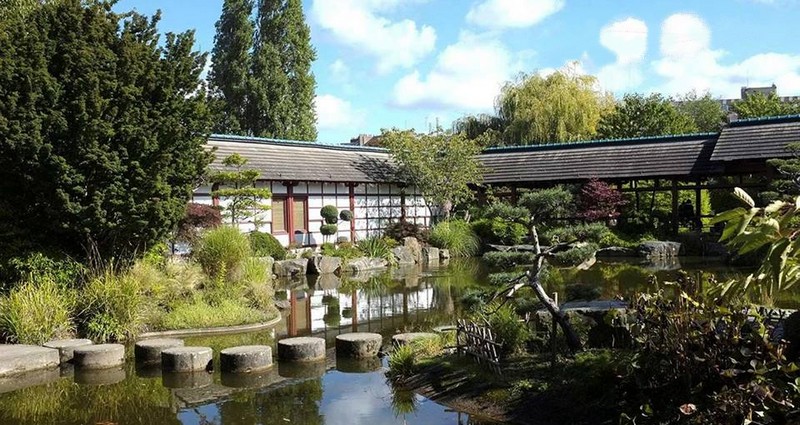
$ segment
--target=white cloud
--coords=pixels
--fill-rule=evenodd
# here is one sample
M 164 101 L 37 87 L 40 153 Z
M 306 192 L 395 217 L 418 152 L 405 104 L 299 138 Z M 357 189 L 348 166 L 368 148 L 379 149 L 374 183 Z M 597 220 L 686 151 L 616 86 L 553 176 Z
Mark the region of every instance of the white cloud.
M 509 28 L 520 28 L 532 26 L 561 10 L 565 4 L 565 0 L 485 0 L 480 3 L 472 6 L 466 17 L 467 21 L 473 24 L 488 28 L 498 29 Z
M 688 14 L 676 14 L 667 18 L 662 24 L 660 46 L 662 58 L 653 63 L 655 72 L 666 79 L 665 84 L 657 89 L 668 94 L 684 93 L 693 89 L 700 91 L 707 90 L 716 95 L 728 98 L 738 98 L 741 86 L 758 86 L 776 84 L 780 92 L 789 94 L 800 92 L 800 55 L 794 55 L 768 52 L 752 56 L 737 63 L 725 64 L 721 60 L 727 55 L 725 51 L 712 49 L 712 33 L 706 23 L 696 15 Z
M 354 108 L 350 102 L 329 94 L 317 95 L 314 102 L 317 116 L 317 125 L 320 130 L 341 129 L 356 129 L 363 126 L 366 116 L 365 112 Z
M 334 80 L 341 82 L 346 82 L 349 78 L 350 74 L 350 70 L 348 66 L 341 59 L 337 59 L 330 65 L 329 70 Z
M 393 21 L 382 15 L 403 3 L 417 2 L 413 0 L 314 0 L 311 10 L 312 15 L 322 28 L 330 31 L 338 41 L 376 58 L 378 71 L 384 73 L 398 67 L 410 68 L 434 50 L 437 33 L 433 27 L 426 25 L 418 26 L 415 21 L 408 19 Z
M 616 58 L 615 62 L 601 68 L 597 76 L 603 88 L 613 91 L 620 91 L 636 87 L 642 83 L 643 77 L 641 66 L 647 52 L 648 28 L 645 22 L 632 18 L 628 18 L 608 24 L 600 31 L 600 44 L 615 54 Z
M 523 69 L 521 58 L 508 50 L 500 41 L 463 32 L 456 43 L 448 46 L 441 52 L 432 71 L 424 76 L 417 69 L 400 79 L 394 87 L 393 104 L 403 107 L 425 107 L 439 109 L 454 109 L 460 111 L 490 111 L 502 85 L 512 76 Z

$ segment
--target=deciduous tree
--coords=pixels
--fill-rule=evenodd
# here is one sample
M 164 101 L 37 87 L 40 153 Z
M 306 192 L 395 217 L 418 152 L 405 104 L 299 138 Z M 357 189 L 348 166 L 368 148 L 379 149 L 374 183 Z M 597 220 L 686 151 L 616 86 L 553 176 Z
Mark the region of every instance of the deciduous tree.
M 800 113 L 800 104 L 783 102 L 777 95 L 773 94 L 766 96 L 760 93 L 754 93 L 749 95 L 744 99 L 734 102 L 732 109 L 741 119 L 748 118 L 752 118 L 787 115 L 796 113 Z
M 719 132 L 724 124 L 726 118 L 720 102 L 712 97 L 708 91 L 701 96 L 699 96 L 696 91 L 692 91 L 682 96 L 677 99 L 676 107 L 679 112 L 691 118 L 699 132 Z
M 670 99 L 658 94 L 653 94 L 646 96 L 639 94 L 626 94 L 613 112 L 602 117 L 598 127 L 598 136 L 603 139 L 630 138 L 652 136 L 684 134 L 697 132 L 698 128 L 690 117 L 680 112 L 672 103 Z
M 473 191 L 467 184 L 481 181 L 482 169 L 476 157 L 480 150 L 478 146 L 461 134 L 451 134 L 440 131 L 430 134 L 418 134 L 411 130 L 392 130 L 382 132 L 382 142 L 389 150 L 393 159 L 399 167 L 402 179 L 419 189 L 429 204 L 438 207 L 438 212 L 447 218 L 455 206 L 473 197 Z
M 194 33 L 170 34 L 160 41 L 157 26 L 159 15 L 149 18 L 136 13 L 119 14 L 112 11 L 113 2 L 101 0 L 64 0 L 35 7 L 24 20 L 3 20 L 0 38 L 0 218 L 6 244 L 22 240 L 40 249 L 60 251 L 80 257 L 91 244 L 104 256 L 125 256 L 163 241 L 183 216 L 188 202 L 210 159 L 203 148 L 210 124 L 199 76 L 206 62 L 205 55 L 193 51 Z

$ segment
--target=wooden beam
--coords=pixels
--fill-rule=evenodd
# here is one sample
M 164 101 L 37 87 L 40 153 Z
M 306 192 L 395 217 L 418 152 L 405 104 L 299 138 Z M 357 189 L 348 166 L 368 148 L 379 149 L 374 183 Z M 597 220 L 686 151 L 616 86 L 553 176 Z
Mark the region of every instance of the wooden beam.
M 679 229 L 678 216 L 678 199 L 679 201 L 678 192 L 678 181 L 674 179 L 671 182 L 672 211 L 672 226 L 673 234 L 677 234 Z

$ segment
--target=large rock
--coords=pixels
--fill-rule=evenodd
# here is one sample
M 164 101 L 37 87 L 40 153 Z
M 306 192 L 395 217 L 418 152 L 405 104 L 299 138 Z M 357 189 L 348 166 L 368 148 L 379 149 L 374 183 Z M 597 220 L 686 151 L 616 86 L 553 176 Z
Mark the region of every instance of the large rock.
M 438 263 L 439 259 L 439 249 L 434 247 L 427 247 L 422 249 L 422 255 L 424 263 L 428 264 L 433 263 Z
M 44 347 L 58 349 L 60 353 L 60 360 L 61 364 L 65 364 L 69 362 L 73 359 L 73 353 L 75 348 L 93 344 L 91 340 L 87 339 L 67 339 L 63 340 L 54 340 L 43 344 Z
M 414 253 L 410 247 L 404 246 L 399 246 L 392 249 L 392 252 L 396 260 L 398 265 L 405 265 L 414 264 L 417 262 Z
M 328 256 L 314 256 L 309 263 L 309 268 L 308 273 L 317 275 L 332 274 L 340 271 L 342 263 L 341 258 Z
M 451 256 L 449 249 L 440 249 L 439 252 L 439 256 L 440 260 L 448 260 L 452 257 Z
M 422 263 L 422 248 L 419 242 L 416 238 L 412 237 L 406 237 L 403 241 L 403 246 L 409 249 L 414 259 L 415 263 Z
M 629 248 L 619 247 L 608 247 L 600 249 L 596 252 L 595 257 L 599 259 L 608 258 L 631 257 L 637 257 L 637 251 L 633 249 Z
M 679 255 L 681 244 L 677 242 L 661 241 L 648 241 L 640 244 L 637 250 L 639 256 L 650 259 L 659 258 L 673 258 Z
M 60 361 L 60 354 L 58 349 L 48 348 L 29 345 L 0 345 L 0 377 L 13 375 L 40 369 L 51 368 L 59 365 Z
M 304 258 L 297 259 L 277 261 L 274 264 L 274 271 L 277 276 L 282 277 L 289 277 L 307 274 L 309 260 Z
M 370 270 L 382 269 L 388 266 L 388 262 L 384 259 L 378 258 L 361 257 L 348 260 L 343 270 L 350 273 L 358 273 Z

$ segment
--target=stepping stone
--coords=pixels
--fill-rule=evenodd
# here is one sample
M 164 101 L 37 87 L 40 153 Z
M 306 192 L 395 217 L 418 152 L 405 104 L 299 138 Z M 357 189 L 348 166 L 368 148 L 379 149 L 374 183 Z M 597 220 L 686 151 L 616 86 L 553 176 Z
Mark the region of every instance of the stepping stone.
M 49 348 L 31 345 L 6 345 L 0 344 L 0 377 L 13 375 L 40 369 L 51 368 L 59 365 L 60 361 L 60 355 L 58 350 Z
M 298 337 L 296 338 L 289 338 L 278 341 L 278 356 L 280 360 L 300 362 L 307 362 L 324 359 L 326 354 L 325 347 L 325 339 L 314 337 Z
M 112 385 L 124 381 L 126 377 L 126 372 L 124 368 L 120 366 L 115 366 L 115 367 L 100 369 L 77 369 L 74 374 L 74 382 L 78 384 L 95 386 L 104 385 Z
M 135 347 L 135 358 L 138 363 L 153 364 L 157 364 L 161 362 L 161 353 L 166 349 L 184 346 L 184 341 L 180 339 L 164 338 L 158 338 L 156 339 L 147 339 L 136 342 Z
M 374 333 L 359 332 L 357 333 L 349 333 L 338 335 L 335 341 L 337 358 L 339 356 L 353 358 L 367 358 L 377 356 L 382 344 L 383 339 L 380 334 Z
M 220 352 L 220 368 L 223 373 L 246 373 L 262 371 L 272 366 L 272 351 L 270 346 L 252 345 L 254 346 L 242 346 L 229 348 L 225 349 Z
M 88 339 L 65 339 L 63 340 L 55 340 L 47 342 L 42 346 L 49 348 L 58 349 L 60 354 L 60 361 L 62 365 L 73 360 L 73 353 L 75 348 L 84 346 L 93 345 L 92 341 Z
M 213 350 L 208 347 L 174 347 L 162 351 L 161 356 L 162 370 L 166 372 L 190 372 L 207 370 L 211 369 L 213 357 Z
M 73 348 L 73 362 L 77 369 L 107 369 L 125 364 L 125 347 L 121 344 L 99 344 L 97 345 L 90 345 Z
M 412 333 L 405 333 L 397 334 L 392 337 L 392 341 L 395 346 L 400 346 L 409 344 L 414 341 L 431 338 L 440 338 L 437 334 L 433 333 L 417 332 Z

